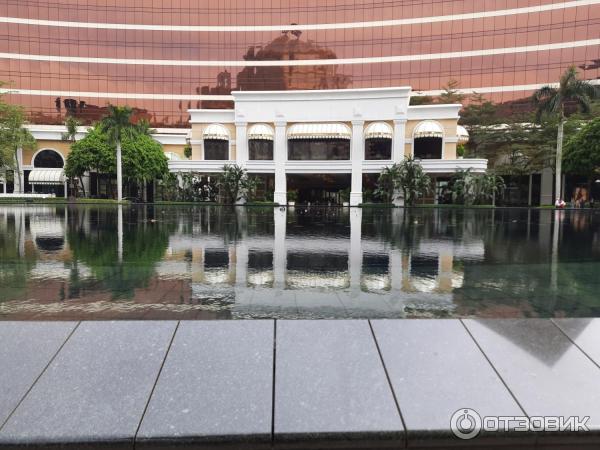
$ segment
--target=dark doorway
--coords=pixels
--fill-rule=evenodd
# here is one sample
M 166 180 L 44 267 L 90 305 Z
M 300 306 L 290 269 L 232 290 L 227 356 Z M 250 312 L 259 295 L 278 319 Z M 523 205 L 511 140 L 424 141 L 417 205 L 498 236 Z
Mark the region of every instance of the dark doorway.
M 325 205 L 341 205 L 343 202 L 348 201 L 351 183 L 351 174 L 293 174 L 287 176 L 287 192 L 294 191 L 297 193 L 297 204 Z

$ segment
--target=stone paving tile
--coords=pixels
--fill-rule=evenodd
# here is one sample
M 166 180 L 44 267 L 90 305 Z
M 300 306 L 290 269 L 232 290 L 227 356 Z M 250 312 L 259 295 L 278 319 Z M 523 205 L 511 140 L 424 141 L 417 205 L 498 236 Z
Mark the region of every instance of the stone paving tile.
M 249 321 L 219 321 L 181 322 L 153 393 L 136 439 L 136 449 L 163 449 L 173 445 L 184 445 L 188 448 L 200 448 L 227 443 L 234 448 L 256 448 L 260 446 L 271 447 L 273 370 L 274 320 L 253 320 Z
M 567 319 L 553 319 L 554 323 L 578 346 L 598 365 L 600 365 L 600 319 L 590 318 L 571 318 Z
M 19 322 L 0 322 L 0 387 L 0 428 L 45 368 L 76 326 L 78 322 Z
M 450 419 L 456 411 L 466 408 L 473 409 L 483 417 L 488 415 L 519 416 L 524 414 L 507 389 L 459 320 L 375 320 L 371 322 L 380 350 L 406 426 L 408 446 L 449 446 L 461 444 L 485 445 L 498 444 L 502 436 L 481 434 L 472 440 L 463 442 L 452 433 Z M 512 435 L 511 445 L 534 443 L 534 436 Z
M 310 321 L 299 320 L 295 321 L 277 321 L 277 347 L 276 352 L 274 442 L 276 448 L 379 448 L 388 446 L 397 448 L 404 446 L 404 429 L 367 320 L 341 321 L 320 320 Z
M 587 423 L 591 431 L 574 434 L 565 432 L 557 433 L 538 433 L 538 441 L 539 445 L 599 443 L 600 419 L 600 369 L 581 352 L 550 320 L 538 319 L 509 319 L 505 320 L 483 319 L 463 321 L 473 336 L 525 411 L 530 416 L 568 416 L 591 417 Z
M 0 431 L 0 449 L 25 446 L 29 449 L 46 448 L 50 445 L 62 448 L 108 448 L 112 449 L 133 448 L 133 439 L 176 327 L 176 322 L 160 321 L 122 321 L 118 322 L 82 322 L 44 373 Z

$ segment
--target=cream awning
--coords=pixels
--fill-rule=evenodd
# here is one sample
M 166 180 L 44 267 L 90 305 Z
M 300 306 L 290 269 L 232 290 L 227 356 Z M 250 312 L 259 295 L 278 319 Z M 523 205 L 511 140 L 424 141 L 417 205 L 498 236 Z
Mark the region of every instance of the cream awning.
M 423 138 L 430 137 L 443 138 L 443 130 L 442 126 L 438 123 L 434 121 L 430 120 L 426 120 L 419 123 L 415 128 L 413 134 L 413 138 Z
M 177 153 L 171 152 L 165 152 L 164 154 L 169 161 L 177 161 L 181 160 L 181 158 Z
M 365 139 L 372 139 L 377 138 L 392 139 L 393 135 L 393 131 L 392 127 L 388 124 L 384 122 L 373 122 L 366 127 L 365 132 Z
M 203 133 L 203 139 L 223 140 L 228 141 L 229 139 L 229 134 L 227 130 L 223 125 L 219 124 L 209 124 L 205 129 Z
M 467 143 L 469 140 L 469 134 L 467 130 L 463 126 L 459 125 L 457 125 L 457 133 L 458 143 L 461 144 Z
M 350 140 L 352 134 L 350 129 L 347 125 L 340 123 L 300 123 L 289 126 L 287 136 L 288 139 L 346 139 Z
M 29 184 L 36 185 L 60 185 L 64 184 L 66 180 L 63 168 L 57 169 L 37 168 L 32 170 L 29 174 Z
M 273 129 L 269 126 L 265 124 L 254 124 L 249 128 L 247 136 L 248 140 L 254 139 L 261 140 L 274 140 L 274 134 Z

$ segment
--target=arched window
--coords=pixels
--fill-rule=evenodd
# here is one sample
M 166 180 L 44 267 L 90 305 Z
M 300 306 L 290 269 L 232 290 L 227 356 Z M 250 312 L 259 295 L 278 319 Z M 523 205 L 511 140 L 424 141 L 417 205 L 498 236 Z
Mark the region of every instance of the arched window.
M 248 140 L 249 160 L 273 160 L 273 145 L 274 133 L 272 128 L 265 124 L 253 124 L 248 131 Z
M 290 126 L 287 136 L 288 140 L 288 160 L 350 160 L 350 148 L 351 130 L 347 125 L 339 123 L 301 123 Z
M 204 153 L 204 160 L 229 160 L 229 134 L 227 130 L 223 125 L 217 124 L 212 124 L 207 126 L 203 133 Z
M 431 120 L 425 120 L 416 126 L 413 133 L 413 154 L 414 158 L 423 159 L 442 159 L 443 137 L 443 129 L 439 123 Z
M 61 156 L 57 151 L 49 149 L 45 149 L 36 154 L 34 158 L 33 165 L 36 168 L 63 168 L 64 164 L 63 158 Z
M 365 160 L 391 160 L 393 131 L 391 126 L 384 122 L 376 122 L 369 124 L 365 130 Z

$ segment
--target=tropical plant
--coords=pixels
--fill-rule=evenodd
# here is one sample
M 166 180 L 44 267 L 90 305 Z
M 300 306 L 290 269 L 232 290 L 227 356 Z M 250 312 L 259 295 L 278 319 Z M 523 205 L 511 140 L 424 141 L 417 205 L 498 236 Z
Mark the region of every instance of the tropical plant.
M 62 133 L 61 137 L 63 141 L 74 143 L 76 142 L 76 137 L 80 123 L 76 118 L 72 116 L 68 116 L 65 121 L 64 124 L 66 128 L 66 132 Z M 70 181 L 77 180 L 81 187 L 84 198 L 86 196 L 85 187 L 83 182 L 83 178 L 84 172 L 73 171 L 77 173 L 73 176 L 66 175 Z
M 391 166 L 385 167 L 379 175 L 374 195 L 380 199 L 384 203 L 392 203 L 395 198 L 396 190 L 396 180 L 399 176 L 399 164 L 395 164 Z
M 139 183 L 144 187 L 147 180 L 162 179 L 168 174 L 167 160 L 160 144 L 151 137 L 145 134 L 141 134 L 135 130 L 131 130 L 123 135 L 121 140 L 122 152 L 122 171 L 124 178 Z M 82 139 L 72 144 L 70 153 L 67 158 L 65 169 L 65 174 L 70 178 L 80 178 L 87 172 L 93 171 L 110 175 L 114 174 L 116 169 L 115 144 L 111 142 L 107 134 L 104 130 L 101 123 L 95 127 L 89 130 L 87 135 Z
M 245 193 L 246 200 L 249 201 L 254 200 L 258 200 L 257 197 L 259 188 L 262 186 L 263 182 L 261 178 L 254 176 L 247 176 L 242 182 L 242 189 Z
M 588 178 L 588 189 L 590 189 L 592 180 L 600 174 L 600 118 L 596 118 L 582 127 L 571 139 L 566 142 L 563 161 L 564 163 L 565 172 L 574 174 L 583 175 Z
M 423 170 L 421 164 L 411 157 L 406 157 L 403 161 L 383 169 L 378 179 L 376 193 L 385 202 L 393 202 L 398 196 L 399 192 L 402 192 L 405 204 L 412 207 L 418 200 L 429 192 L 431 181 L 429 177 Z
M 121 201 L 123 197 L 122 192 L 123 185 L 122 166 L 122 152 L 121 143 L 125 135 L 131 136 L 135 129 L 135 125 L 131 121 L 133 112 L 131 108 L 127 106 L 119 107 L 121 106 L 108 105 L 108 115 L 103 118 L 101 122 L 101 130 L 106 133 L 110 143 L 116 146 L 116 164 L 117 186 L 117 200 Z
M 556 150 L 555 179 L 555 191 L 557 196 L 560 196 L 561 190 L 561 171 L 564 125 L 569 111 L 576 110 L 580 110 L 585 113 L 590 111 L 591 104 L 591 100 L 600 97 L 600 92 L 599 88 L 584 80 L 580 80 L 575 66 L 570 66 L 563 74 L 560 79 L 558 87 L 546 85 L 537 90 L 533 95 L 533 101 L 537 108 L 537 112 L 536 117 L 539 122 L 543 115 L 547 114 L 558 117 L 558 128 Z
M 219 189 L 219 193 L 227 203 L 235 204 L 242 199 L 248 199 L 256 189 L 258 186 L 259 181 L 249 176 L 245 169 L 235 164 L 229 165 L 229 164 L 224 165 L 217 184 Z
M 406 157 L 403 162 L 399 164 L 399 175 L 396 181 L 396 185 L 403 193 L 405 205 L 413 206 L 418 200 L 429 192 L 431 181 L 428 175 L 423 170 L 421 164 L 411 157 Z
M 140 134 L 150 136 L 155 133 L 156 133 L 156 130 L 152 128 L 150 122 L 145 118 L 143 118 L 139 120 L 135 126 L 136 131 Z
M 22 191 L 23 187 L 20 182 L 21 178 L 21 170 L 18 154 L 20 150 L 31 150 L 37 148 L 37 142 L 29 130 L 25 127 L 26 121 L 25 111 L 22 107 L 8 104 L 0 98 L 0 168 L 5 168 L 13 169 L 15 173 L 14 179 L 16 184 L 18 179 L 19 190 Z
M 457 171 L 450 182 L 453 202 L 470 206 L 470 205 L 483 203 L 487 201 L 493 201 L 495 197 L 503 192 L 505 187 L 503 178 L 490 172 L 482 174 L 475 174 L 469 169 Z

